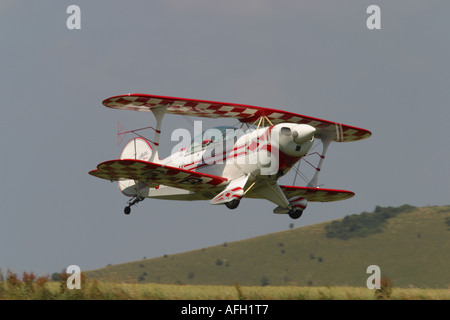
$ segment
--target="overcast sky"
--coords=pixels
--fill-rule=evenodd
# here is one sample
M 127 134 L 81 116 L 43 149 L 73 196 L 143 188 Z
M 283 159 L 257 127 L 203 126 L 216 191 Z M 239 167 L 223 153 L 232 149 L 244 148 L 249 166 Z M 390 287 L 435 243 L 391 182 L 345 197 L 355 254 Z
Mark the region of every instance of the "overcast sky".
M 348 214 L 371 211 L 377 206 L 398 206 L 406 203 L 417 206 L 450 204 L 449 144 L 450 98 L 450 1 L 344 1 L 204 0 L 168 1 L 2 1 L 0 5 L 0 49 L 1 136 L 2 164 L 0 168 L 0 267 L 18 272 L 33 271 L 39 274 L 57 272 L 74 263 L 84 270 L 206 247 L 288 229 L 291 222 L 297 227 L 340 218 Z M 231 211 L 224 206 L 212 206 L 207 202 L 184 202 L 147 199 L 134 208 L 129 216 L 122 214 L 127 198 L 117 190 L 117 185 L 88 175 L 102 161 L 118 158 L 124 144 L 117 146 L 116 126 L 119 120 L 127 130 L 156 124 L 152 114 L 110 109 L 102 106 L 102 100 L 111 96 L 133 92 L 240 103 L 285 110 L 368 129 L 374 134 L 369 139 L 350 143 L 335 143 L 330 146 L 319 181 L 325 187 L 352 190 L 357 195 L 349 200 L 332 203 L 310 203 L 301 219 L 293 221 L 288 216 L 271 213 L 275 205 L 265 200 L 243 199 L 238 209 Z M 164 118 L 162 156 L 167 156 L 176 142 L 170 142 L 171 130 L 182 127 L 193 131 L 192 125 L 180 116 L 168 115 Z M 68 5 L 77 4 L 81 10 L 81 30 L 69 30 L 66 25 Z M 366 25 L 368 5 L 381 7 L 381 30 L 369 30 Z M 203 127 L 232 124 L 229 120 L 204 121 Z M 292 185 L 292 173 L 281 182 Z

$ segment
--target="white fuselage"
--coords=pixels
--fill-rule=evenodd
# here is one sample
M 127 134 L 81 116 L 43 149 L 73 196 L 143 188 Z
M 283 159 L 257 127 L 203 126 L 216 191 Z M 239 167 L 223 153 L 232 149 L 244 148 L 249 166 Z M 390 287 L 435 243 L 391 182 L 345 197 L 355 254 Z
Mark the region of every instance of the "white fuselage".
M 245 133 L 234 128 L 215 128 L 207 130 L 193 141 L 190 146 L 173 153 L 161 161 L 162 164 L 187 170 L 196 171 L 227 178 L 230 182 L 248 174 L 247 185 L 264 180 L 275 180 L 287 173 L 298 160 L 309 151 L 313 142 L 314 128 L 307 125 L 301 125 L 289 123 L 283 123 L 272 126 L 259 128 Z M 159 186 L 155 188 L 146 188 L 139 193 L 146 197 L 179 200 L 200 200 L 211 199 L 211 194 L 199 194 L 187 190 L 164 186 Z

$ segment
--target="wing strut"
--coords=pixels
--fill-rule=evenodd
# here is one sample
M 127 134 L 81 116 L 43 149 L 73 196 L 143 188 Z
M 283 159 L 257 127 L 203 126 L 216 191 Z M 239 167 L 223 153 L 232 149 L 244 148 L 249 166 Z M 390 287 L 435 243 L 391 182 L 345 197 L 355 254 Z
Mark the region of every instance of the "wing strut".
M 322 152 L 320 156 L 319 164 L 318 165 L 315 169 L 316 169 L 316 171 L 313 177 L 309 183 L 307 185 L 308 188 L 317 188 L 318 186 L 318 177 L 327 151 L 328 147 L 333 140 L 335 135 L 336 134 L 332 134 L 322 137 L 318 137 L 321 139 L 322 143 Z
M 157 122 L 156 127 L 154 141 L 155 148 L 153 150 L 151 157 L 148 161 L 155 163 L 160 163 L 159 154 L 158 156 L 159 143 L 161 131 L 161 126 L 164 115 L 169 104 L 159 107 L 150 109 L 153 114 L 154 115 Z

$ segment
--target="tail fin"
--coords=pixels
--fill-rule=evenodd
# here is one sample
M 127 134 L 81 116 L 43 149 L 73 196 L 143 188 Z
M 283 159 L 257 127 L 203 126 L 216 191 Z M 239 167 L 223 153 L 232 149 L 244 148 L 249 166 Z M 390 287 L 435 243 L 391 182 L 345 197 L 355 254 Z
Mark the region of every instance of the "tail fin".
M 131 140 L 126 144 L 122 151 L 120 158 L 121 160 L 126 159 L 133 159 L 145 161 L 149 161 L 152 155 L 153 150 L 148 141 L 142 138 L 138 137 Z M 126 196 L 133 197 L 143 193 L 142 191 L 146 188 L 151 187 L 146 184 L 129 179 L 122 179 L 118 181 L 119 190 Z

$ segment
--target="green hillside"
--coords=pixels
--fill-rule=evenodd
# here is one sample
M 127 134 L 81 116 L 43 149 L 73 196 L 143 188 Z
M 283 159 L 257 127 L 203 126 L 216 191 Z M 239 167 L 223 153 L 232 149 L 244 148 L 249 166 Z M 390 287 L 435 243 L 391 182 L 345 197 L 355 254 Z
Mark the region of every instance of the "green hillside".
M 86 276 L 105 281 L 122 282 L 184 284 L 231 285 L 237 283 L 244 285 L 351 286 L 364 287 L 369 276 L 366 272 L 368 265 L 379 265 L 382 276 L 390 278 L 395 287 L 446 288 L 450 287 L 450 206 L 438 206 L 417 208 L 406 205 L 398 208 L 387 208 L 377 207 L 374 212 L 348 216 L 342 219 L 294 229 L 178 254 L 120 264 L 86 272 Z

